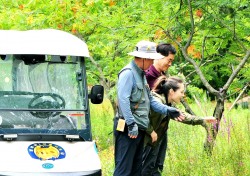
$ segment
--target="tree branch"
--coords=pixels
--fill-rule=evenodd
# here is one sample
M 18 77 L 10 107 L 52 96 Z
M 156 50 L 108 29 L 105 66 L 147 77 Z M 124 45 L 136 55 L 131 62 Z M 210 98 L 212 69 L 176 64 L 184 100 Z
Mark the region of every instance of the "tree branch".
M 203 8 L 203 10 L 210 14 L 212 17 L 213 15 L 213 18 L 221 23 L 222 25 L 223 26 L 229 30 L 233 35 L 234 33 L 234 40 L 235 38 L 246 53 L 247 49 L 240 40 L 237 36 L 235 30 L 230 29 L 230 27 L 225 24 L 221 19 L 214 15 L 216 13 L 209 13 L 207 10 Z M 211 7 L 210 5 L 211 9 L 214 9 Z
M 235 100 L 234 102 L 229 109 L 228 112 L 232 111 L 231 110 L 235 105 L 241 96 L 247 88 L 249 86 L 249 82 L 243 89 L 242 91 L 239 95 Z
M 100 79 L 101 79 L 103 84 L 105 85 L 103 85 L 106 89 L 107 87 L 107 86 L 104 74 L 102 70 L 100 65 L 93 59 L 94 58 L 90 56 L 89 58 L 91 62 L 95 65 L 100 74 Z
M 210 85 L 201 71 L 199 67 L 193 59 L 189 58 L 186 52 L 183 48 L 179 48 L 182 50 L 182 53 L 186 60 L 194 66 L 196 72 L 199 76 L 203 84 L 207 89 L 209 92 L 215 95 L 219 94 L 218 93 L 218 91 L 216 90 Z
M 185 108 L 185 111 L 192 115 L 196 115 L 195 114 L 189 106 L 187 102 L 186 102 L 182 97 L 181 102 Z
M 200 65 L 201 65 L 204 59 L 205 46 L 206 42 L 207 36 L 205 36 L 202 43 L 202 49 L 201 60 Z
M 201 71 L 199 67 L 193 59 L 189 58 L 189 55 L 188 57 L 187 52 L 177 40 L 173 39 L 173 38 L 169 31 L 165 31 L 166 35 L 177 44 L 182 52 L 183 55 L 185 59 L 186 60 L 194 66 L 196 72 L 199 76 L 203 84 L 207 89 L 208 91 L 214 95 L 218 95 L 219 92 L 216 90 L 210 85 Z
M 212 60 L 207 60 L 207 61 L 199 65 L 199 67 L 201 67 L 205 65 L 210 62 L 212 62 Z M 195 74 L 195 70 L 189 73 L 189 74 L 185 76 L 187 78 L 193 74 L 194 72 Z
M 188 4 L 190 16 L 191 30 L 190 35 L 186 44 L 184 48 L 185 52 L 187 49 L 189 45 L 190 47 L 190 44 L 192 40 L 194 33 L 194 21 L 192 8 L 191 4 L 191 0 L 188 0 Z
M 246 54 L 237 67 L 233 72 L 229 78 L 227 82 L 223 87 L 223 90 L 227 91 L 227 90 L 232 82 L 233 82 L 234 78 L 236 77 L 240 70 L 244 65 L 246 63 L 250 56 L 250 51 L 249 49 L 246 53 Z

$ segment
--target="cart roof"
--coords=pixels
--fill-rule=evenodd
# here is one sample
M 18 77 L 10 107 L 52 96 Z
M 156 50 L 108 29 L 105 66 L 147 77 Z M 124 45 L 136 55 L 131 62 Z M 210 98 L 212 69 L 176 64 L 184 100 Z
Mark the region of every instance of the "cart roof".
M 63 31 L 52 29 L 43 29 L 41 30 L 29 30 L 25 31 L 11 30 L 0 30 L 0 55 L 17 54 L 26 54 L 51 55 L 72 56 L 78 56 L 89 57 L 89 53 L 88 48 L 85 42 L 73 35 L 69 33 Z

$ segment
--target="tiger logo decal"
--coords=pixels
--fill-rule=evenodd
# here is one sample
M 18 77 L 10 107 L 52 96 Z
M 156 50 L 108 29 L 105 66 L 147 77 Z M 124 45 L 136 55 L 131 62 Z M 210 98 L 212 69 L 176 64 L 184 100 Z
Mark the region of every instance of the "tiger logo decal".
M 28 152 L 31 157 L 35 159 L 38 159 L 43 161 L 48 160 L 53 160 L 62 159 L 66 157 L 66 153 L 64 149 L 58 145 L 57 145 L 50 143 L 33 143 L 35 144 L 31 144 L 28 148 Z

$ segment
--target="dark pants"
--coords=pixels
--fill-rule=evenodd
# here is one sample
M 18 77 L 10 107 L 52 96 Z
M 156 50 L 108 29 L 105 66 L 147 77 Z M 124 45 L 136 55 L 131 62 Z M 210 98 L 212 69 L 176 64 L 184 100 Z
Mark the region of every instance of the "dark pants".
M 142 161 L 143 149 L 145 132 L 140 130 L 138 135 L 136 139 L 132 139 L 128 136 L 128 132 L 119 132 L 115 130 L 114 129 L 115 141 L 115 167 L 114 176 L 139 176 L 141 175 L 142 165 Z
M 167 145 L 167 134 L 166 134 L 159 143 L 160 144 L 154 147 L 149 146 L 145 146 L 143 154 L 143 163 L 142 176 L 160 176 L 163 169 L 164 162 L 165 160 Z
M 159 151 L 158 156 L 156 163 L 156 166 L 158 166 L 158 169 L 161 171 L 163 171 L 163 168 L 166 155 L 167 147 L 168 138 L 167 137 L 167 132 L 166 135 L 163 137 L 161 142 Z

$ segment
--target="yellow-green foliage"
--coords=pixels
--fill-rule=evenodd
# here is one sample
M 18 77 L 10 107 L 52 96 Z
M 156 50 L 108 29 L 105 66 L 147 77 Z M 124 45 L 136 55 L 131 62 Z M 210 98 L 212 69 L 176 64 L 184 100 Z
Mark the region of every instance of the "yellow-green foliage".
M 249 110 L 244 110 L 240 108 L 234 109 L 228 113 L 226 108 L 225 112 L 221 122 L 219 131 L 213 151 L 212 156 L 208 156 L 203 149 L 203 145 L 206 136 L 206 132 L 204 128 L 200 126 L 187 125 L 173 121 L 170 121 L 170 125 L 168 133 L 168 150 L 165 162 L 165 166 L 162 175 L 179 176 L 185 175 L 186 176 L 234 176 L 245 176 L 250 175 L 250 114 Z M 113 118 L 113 110 L 108 100 L 105 100 L 102 105 L 91 105 L 92 119 L 92 123 L 94 139 L 97 140 L 100 152 L 99 152 L 102 164 L 103 176 L 110 176 L 113 174 L 114 166 L 114 159 L 113 136 L 112 132 Z M 212 114 L 215 105 L 211 103 L 207 102 L 199 105 L 191 105 L 191 106 L 195 113 L 201 116 Z

